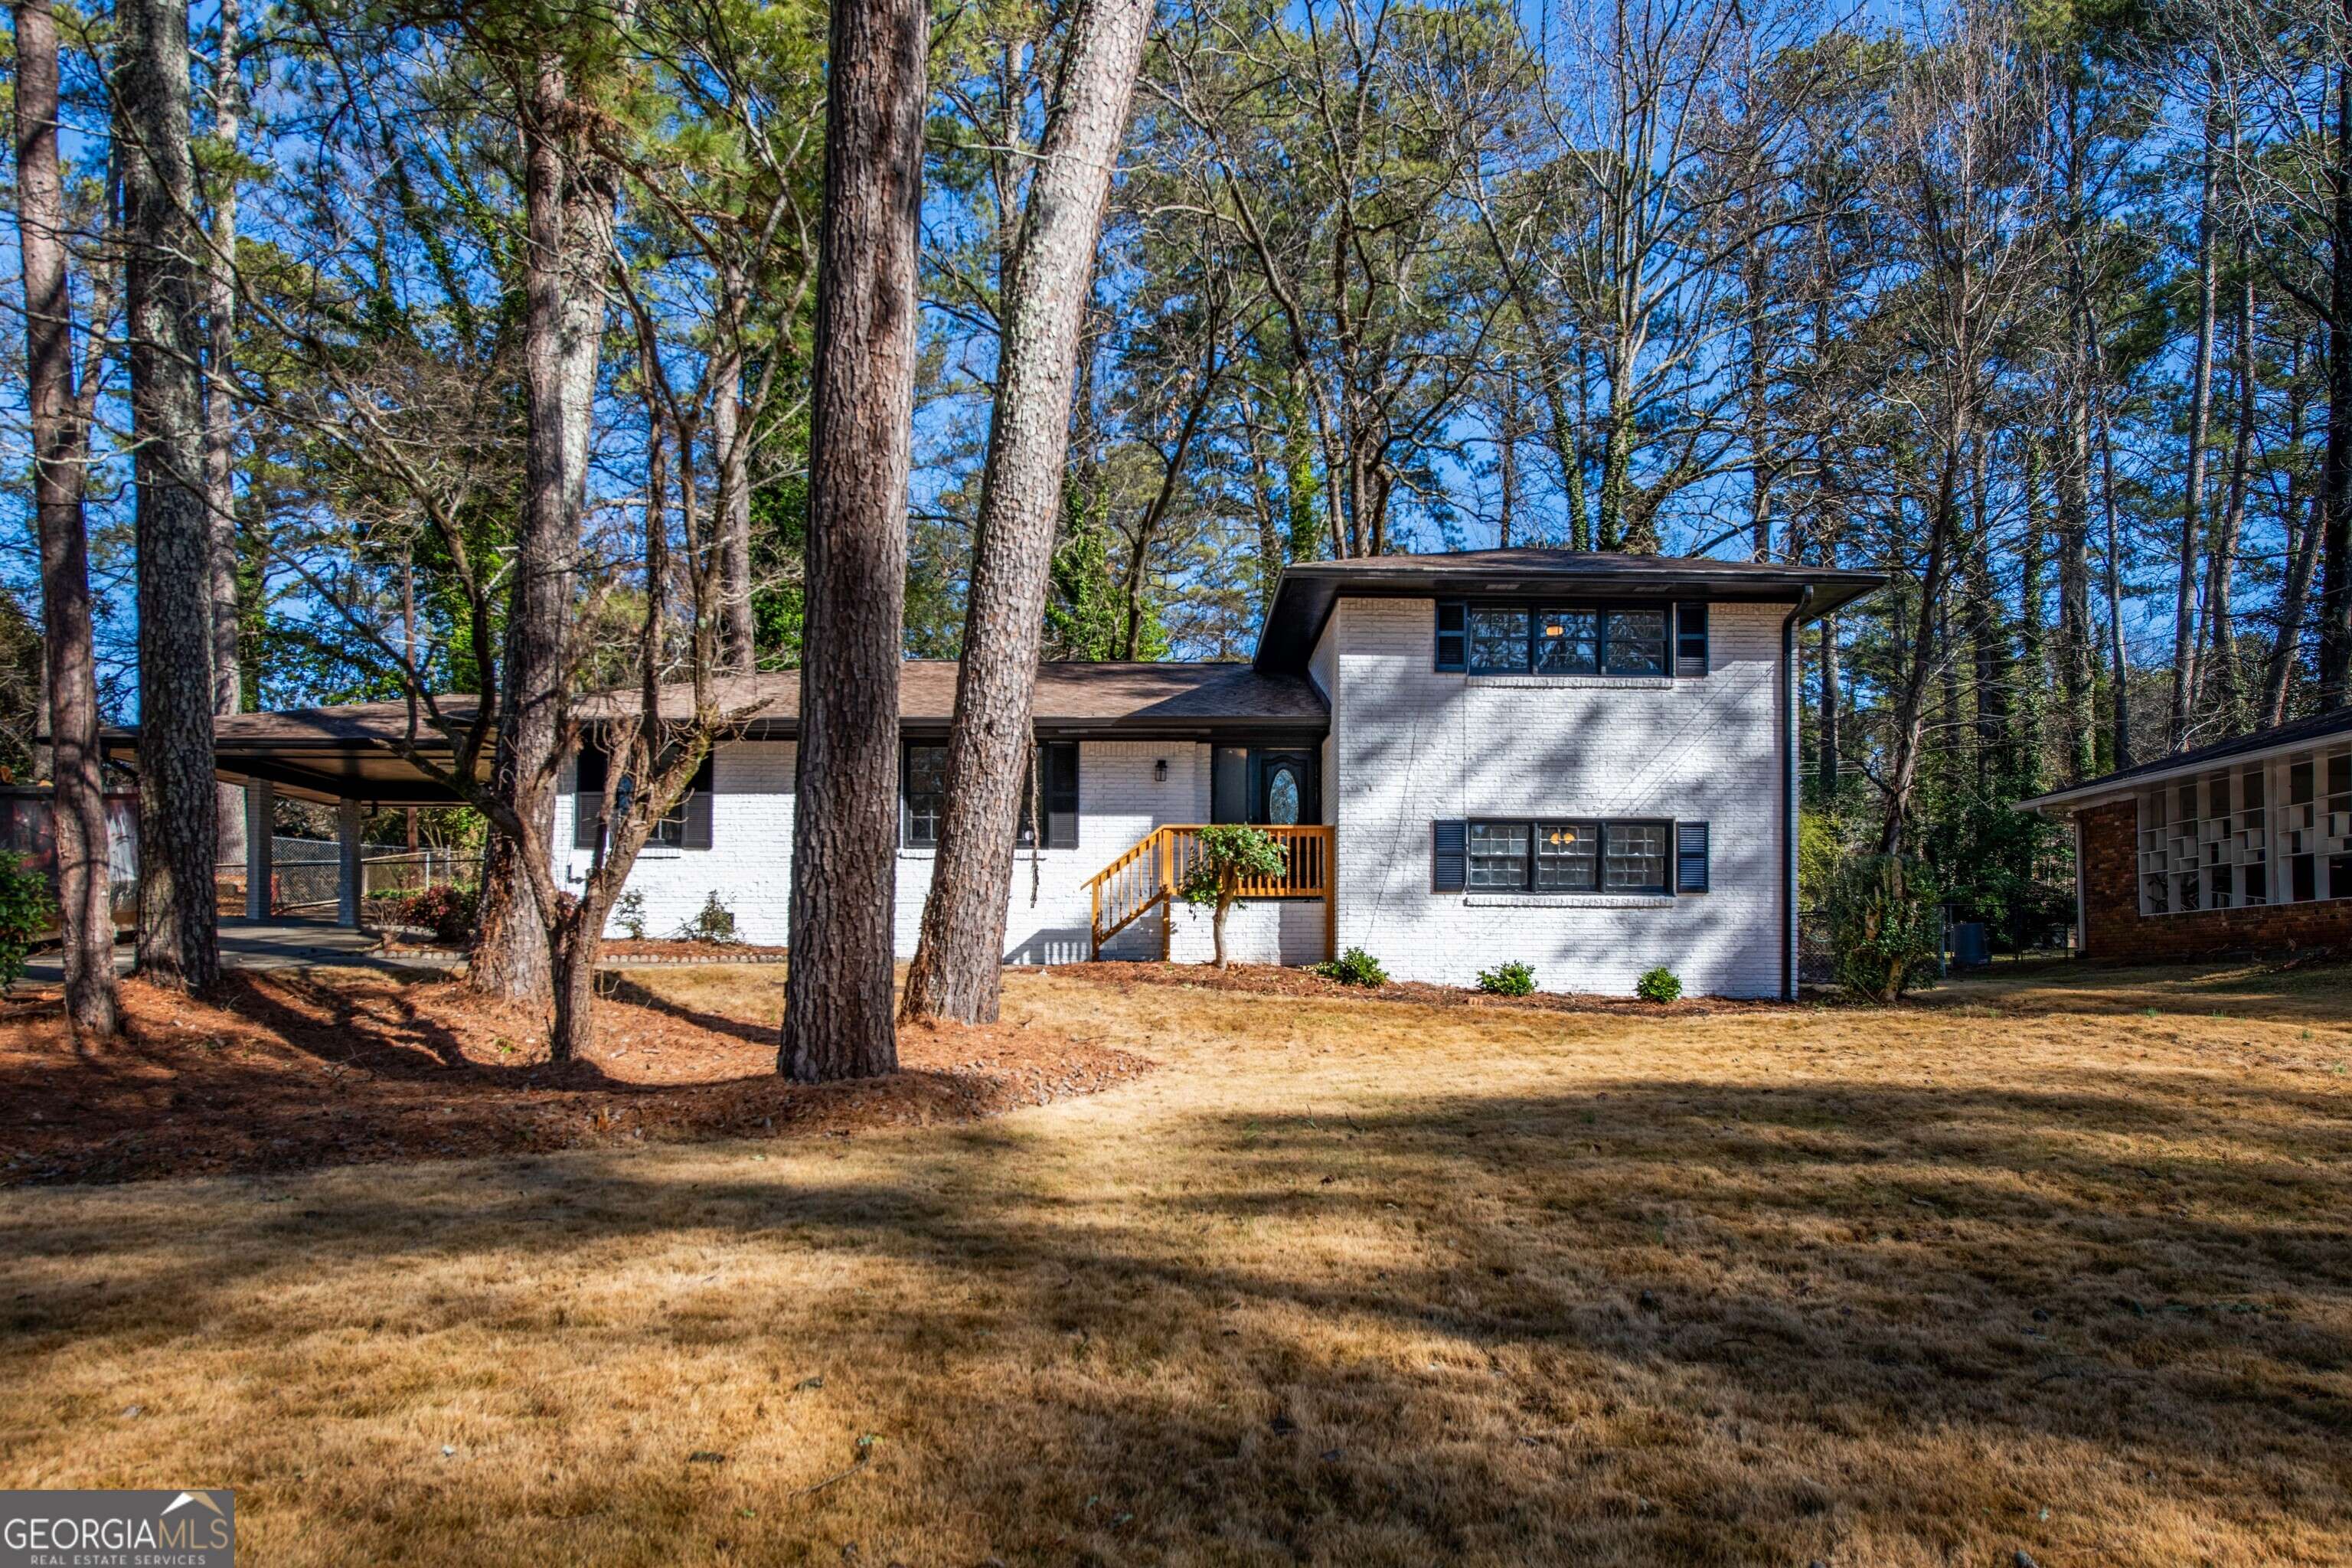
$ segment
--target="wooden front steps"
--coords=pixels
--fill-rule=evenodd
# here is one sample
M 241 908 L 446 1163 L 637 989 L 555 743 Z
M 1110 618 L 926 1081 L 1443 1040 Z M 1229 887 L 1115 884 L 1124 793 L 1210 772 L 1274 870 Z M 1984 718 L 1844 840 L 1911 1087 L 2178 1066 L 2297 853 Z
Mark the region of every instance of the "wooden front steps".
M 1157 827 L 1090 879 L 1092 957 L 1099 959 L 1104 943 L 1144 915 L 1171 904 L 1200 858 L 1202 825 L 1172 825 Z M 1287 865 L 1282 877 L 1245 882 L 1236 895 L 1241 900 L 1322 898 L 1325 901 L 1326 955 L 1330 957 L 1335 928 L 1333 827 L 1303 825 L 1262 826 L 1286 851 Z M 1162 960 L 1168 957 L 1169 924 L 1163 921 Z

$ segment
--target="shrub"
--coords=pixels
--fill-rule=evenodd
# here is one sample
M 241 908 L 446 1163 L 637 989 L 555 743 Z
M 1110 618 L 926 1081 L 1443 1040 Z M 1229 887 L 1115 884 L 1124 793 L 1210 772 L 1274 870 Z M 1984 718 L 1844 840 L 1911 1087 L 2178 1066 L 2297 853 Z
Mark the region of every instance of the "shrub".
M 680 935 L 685 940 L 721 945 L 732 945 L 739 942 L 737 921 L 730 908 L 715 889 L 709 891 L 704 907 L 680 928 Z
M 0 851 L 0 993 L 7 990 L 24 974 L 26 956 L 32 944 L 47 931 L 56 917 L 46 878 L 38 871 L 26 869 L 23 855 Z
M 631 941 L 644 941 L 646 920 L 644 895 L 639 889 L 625 889 L 614 902 L 609 921 L 620 928 Z
M 392 911 L 393 919 L 400 925 L 426 928 L 438 944 L 459 947 L 468 944 L 474 934 L 478 910 L 478 892 L 474 889 L 445 884 L 422 890 L 397 904 Z
M 1199 856 L 1189 868 L 1179 893 L 1192 906 L 1213 905 L 1213 966 L 1221 970 L 1227 967 L 1224 936 L 1226 914 L 1244 882 L 1277 880 L 1287 872 L 1287 850 L 1263 828 L 1241 825 L 1218 825 L 1201 829 Z
M 1535 979 L 1531 968 L 1525 963 L 1514 960 L 1502 963 L 1492 969 L 1480 972 L 1477 977 L 1477 986 L 1484 993 L 1509 996 L 1523 996 L 1530 994 L 1535 989 Z
M 1677 975 L 1667 966 L 1662 964 L 1654 966 L 1642 974 L 1637 981 L 1635 990 L 1641 999 L 1659 1004 L 1669 1003 L 1679 999 L 1683 993 L 1683 985 Z
M 1938 954 L 1940 936 L 1938 912 L 1930 884 L 1920 868 L 1895 856 L 1866 856 L 1848 859 L 1832 880 L 1828 911 L 1838 982 L 1859 994 L 1879 1003 L 1898 1000 L 1907 989 L 1929 982 Z
M 1351 947 L 1344 952 L 1338 959 L 1315 965 L 1315 973 L 1340 984 L 1368 987 L 1377 987 L 1387 984 L 1389 978 L 1380 963 L 1360 947 Z

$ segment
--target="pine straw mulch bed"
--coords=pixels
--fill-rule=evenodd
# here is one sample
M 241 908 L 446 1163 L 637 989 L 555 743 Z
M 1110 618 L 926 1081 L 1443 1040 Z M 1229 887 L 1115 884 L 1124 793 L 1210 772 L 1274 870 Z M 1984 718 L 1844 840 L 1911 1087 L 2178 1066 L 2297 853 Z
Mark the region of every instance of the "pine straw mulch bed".
M 1594 994 L 1538 992 L 1524 998 L 1492 994 L 1470 988 L 1394 981 L 1377 987 L 1358 986 L 1326 978 L 1310 968 L 1235 963 L 1222 973 L 1206 964 L 1109 961 L 1055 968 L 1055 974 L 1126 988 L 1137 984 L 1179 984 L 1217 990 L 1302 998 L 1386 1001 L 1433 1006 L 1484 1007 L 1582 1014 L 1632 1015 L 1648 1017 L 1702 1017 L 1723 1013 L 1771 1011 L 1788 1008 L 1787 1002 L 1687 996 L 1668 1004 Z
M 682 939 L 620 939 L 604 941 L 600 949 L 601 964 L 685 963 L 782 963 L 789 955 L 785 946 L 725 942 Z M 464 948 L 437 942 L 428 931 L 408 927 L 376 927 L 383 933 L 381 948 L 387 956 L 463 957 Z
M 71 1045 L 54 990 L 0 1000 L 0 1185 L 132 1180 L 739 1136 L 829 1135 L 971 1120 L 1106 1089 L 1150 1069 L 1150 1059 L 1041 1028 L 1014 1026 L 901 1026 L 897 1075 L 812 1087 L 779 1078 L 772 995 L 754 1017 L 721 1016 L 666 1000 L 623 977 L 600 1003 L 591 1058 L 560 1065 L 548 1060 L 541 1023 L 530 1010 L 477 998 L 458 983 L 342 972 L 231 972 L 215 999 L 199 1003 L 131 980 L 123 984 L 127 1041 L 85 1056 Z

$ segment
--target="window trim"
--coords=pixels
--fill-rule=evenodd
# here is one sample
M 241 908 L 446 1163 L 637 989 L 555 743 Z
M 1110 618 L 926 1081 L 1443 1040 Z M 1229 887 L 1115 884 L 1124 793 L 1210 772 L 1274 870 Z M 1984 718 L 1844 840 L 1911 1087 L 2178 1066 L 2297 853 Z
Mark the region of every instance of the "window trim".
M 1433 671 L 1486 678 L 1519 678 L 1571 682 L 1607 680 L 1638 684 L 1694 679 L 1679 672 L 1683 610 L 1686 605 L 1704 616 L 1706 601 L 1682 601 L 1641 597 L 1591 598 L 1512 595 L 1440 599 L 1435 602 L 1432 656 Z M 1594 616 L 1594 668 L 1588 671 L 1549 671 L 1537 667 L 1539 621 L 1546 611 Z M 1612 615 L 1649 612 L 1662 616 L 1662 634 L 1658 668 L 1639 671 L 1611 669 L 1609 622 Z M 1477 612 L 1494 610 L 1522 613 L 1528 619 L 1521 663 L 1512 667 L 1484 666 L 1475 661 L 1470 621 Z M 1458 628 L 1446 625 L 1458 616 Z
M 1541 816 L 1489 816 L 1463 817 L 1463 890 L 1465 894 L 1525 892 L 1572 898 L 1675 897 L 1676 890 L 1677 867 L 1676 818 L 1643 816 L 1611 818 L 1561 812 Z M 1588 889 L 1539 889 L 1536 885 L 1537 863 L 1536 835 L 1543 822 L 1593 823 L 1598 832 L 1593 858 L 1595 886 Z M 1664 835 L 1659 882 L 1636 888 L 1612 888 L 1607 885 L 1609 844 L 1612 830 L 1638 826 L 1661 829 Z M 1502 826 L 1516 827 L 1522 834 L 1523 861 L 1520 882 L 1517 887 L 1474 882 L 1475 830 Z

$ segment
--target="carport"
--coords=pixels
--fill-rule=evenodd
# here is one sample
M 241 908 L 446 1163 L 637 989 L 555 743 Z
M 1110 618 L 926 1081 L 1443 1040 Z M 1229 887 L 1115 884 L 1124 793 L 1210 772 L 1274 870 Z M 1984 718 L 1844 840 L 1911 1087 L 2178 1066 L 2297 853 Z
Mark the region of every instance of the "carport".
M 425 774 L 401 752 L 402 742 L 413 735 L 425 753 L 448 758 L 453 751 L 405 701 L 393 701 L 224 716 L 215 721 L 215 777 L 244 790 L 247 852 L 246 917 L 259 921 L 271 920 L 270 891 L 274 879 L 272 826 L 279 795 L 334 806 L 338 858 L 336 924 L 358 927 L 362 892 L 361 824 L 367 809 L 459 805 L 457 796 Z M 102 742 L 109 759 L 137 772 L 136 728 L 107 730 Z M 475 700 L 470 696 L 441 699 L 443 712 L 461 722 L 472 714 Z

